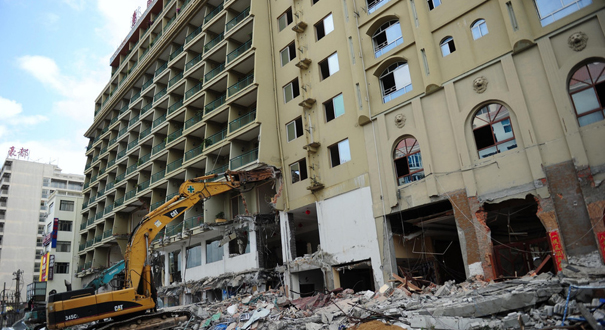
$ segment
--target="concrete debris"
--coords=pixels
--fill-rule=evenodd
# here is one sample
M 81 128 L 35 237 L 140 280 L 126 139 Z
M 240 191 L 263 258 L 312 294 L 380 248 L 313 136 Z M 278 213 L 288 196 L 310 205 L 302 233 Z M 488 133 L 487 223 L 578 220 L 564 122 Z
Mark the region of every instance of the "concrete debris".
M 355 292 L 350 289 L 340 289 L 303 297 L 286 295 L 283 288 L 251 292 L 242 292 L 221 301 L 200 303 L 187 306 L 168 307 L 164 310 L 189 309 L 196 320 L 188 327 L 176 327 L 175 329 L 192 329 L 193 323 L 197 326 L 196 330 L 239 329 L 280 330 L 343 330 L 347 329 L 364 330 L 434 329 L 438 330 L 463 329 L 547 329 L 583 327 L 587 329 L 602 329 L 605 324 L 605 292 L 605 271 L 601 262 L 590 255 L 580 258 L 570 258 L 563 271 L 555 275 L 546 272 L 536 276 L 532 273 L 522 277 L 500 281 L 485 281 L 482 276 L 471 277 L 460 284 L 450 280 L 439 286 L 413 277 L 413 285 L 398 282 L 412 282 L 406 275 L 394 277 L 390 285 L 383 286 L 377 291 L 365 291 Z M 243 281 L 250 279 L 254 280 L 254 276 L 244 276 Z M 226 276 L 223 283 L 231 283 Z

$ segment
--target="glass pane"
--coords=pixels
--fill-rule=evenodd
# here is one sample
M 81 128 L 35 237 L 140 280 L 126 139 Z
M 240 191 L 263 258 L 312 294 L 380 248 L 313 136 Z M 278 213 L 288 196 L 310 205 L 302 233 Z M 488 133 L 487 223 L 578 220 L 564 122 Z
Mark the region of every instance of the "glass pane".
M 562 3 L 558 0 L 535 0 L 536 5 L 538 8 L 539 13 L 542 18 L 551 14 L 562 7 Z
M 294 183 L 300 181 L 300 168 L 299 163 L 295 163 L 291 165 L 290 166 L 291 173 L 292 179 L 292 183 Z
M 344 106 L 344 102 L 342 94 L 339 95 L 333 98 L 334 116 L 335 118 L 340 116 L 343 115 L 345 111 Z
M 581 114 L 586 112 L 592 110 L 599 108 L 598 100 L 595 92 L 593 88 L 589 88 L 582 91 L 571 95 L 575 106 L 577 114 Z
M 605 68 L 605 63 L 601 62 L 594 62 L 596 63 L 592 63 L 588 64 L 588 69 L 590 72 L 591 77 L 594 82 L 600 81 L 605 79 L 605 75 L 603 71 Z
M 335 53 L 328 58 L 329 74 L 332 75 L 337 72 L 339 71 L 339 66 L 337 53 Z
M 450 54 L 450 49 L 448 43 L 445 43 L 441 45 L 441 49 L 443 57 L 444 56 L 446 56 Z
M 517 147 L 517 144 L 515 139 L 514 139 L 498 145 L 498 151 L 501 152 L 505 152 L 505 151 L 513 149 Z
M 390 44 L 394 42 L 402 36 L 400 25 L 399 22 L 388 27 L 386 30 L 387 43 Z
M 481 33 L 479 26 L 476 26 L 472 28 L 472 33 L 474 40 L 475 40 L 481 37 L 482 36 Z
M 510 119 L 507 119 L 502 121 L 494 123 L 492 126 L 492 128 L 496 142 L 505 141 L 503 140 L 509 139 L 513 137 L 513 133 L 511 128 Z
M 281 53 L 281 64 L 282 66 L 288 63 L 289 61 L 289 52 L 287 47 L 286 49 L 282 50 Z
M 288 142 L 294 140 L 296 137 L 295 126 L 295 122 L 290 122 L 292 123 L 287 124 L 287 136 Z
M 278 18 L 279 28 L 280 31 L 284 29 L 287 25 L 286 14 L 284 14 Z
M 340 164 L 347 162 L 351 160 L 349 143 L 348 139 L 338 143 L 339 156 L 340 160 Z
M 408 162 L 410 171 L 412 172 L 420 170 L 423 168 L 422 163 L 421 154 L 419 153 L 415 153 L 415 154 L 408 156 Z
M 393 73 L 395 81 L 396 89 L 397 90 L 403 89 L 407 86 L 411 84 L 411 79 L 409 69 L 409 65 L 405 64 L 396 69 Z
M 579 117 L 578 118 L 579 126 L 583 126 L 600 121 L 604 119 L 602 111 L 598 111 L 585 116 Z
M 503 106 L 499 105 L 495 106 L 497 107 L 493 107 L 494 110 L 490 114 L 492 121 L 497 121 L 507 117 L 509 117 L 509 112 L 507 108 Z M 490 111 L 491 109 L 491 104 L 490 106 Z
M 292 88 L 292 84 L 290 83 L 284 87 L 284 97 L 285 103 L 289 102 L 293 98 L 292 95 L 293 91 Z
M 481 30 L 481 33 L 484 37 L 484 35 L 488 34 L 487 24 L 484 22 L 479 25 L 479 26 Z
M 326 35 L 333 31 L 334 29 L 333 17 L 331 13 L 330 15 L 325 18 L 324 21 L 324 25 L 325 35 Z
M 489 119 L 487 113 L 488 109 L 485 107 L 478 111 L 473 120 L 473 129 L 481 127 L 486 125 L 489 123 Z
M 495 146 L 482 150 L 479 151 L 479 157 L 482 158 L 490 156 L 495 154 L 498 152 L 496 146 Z

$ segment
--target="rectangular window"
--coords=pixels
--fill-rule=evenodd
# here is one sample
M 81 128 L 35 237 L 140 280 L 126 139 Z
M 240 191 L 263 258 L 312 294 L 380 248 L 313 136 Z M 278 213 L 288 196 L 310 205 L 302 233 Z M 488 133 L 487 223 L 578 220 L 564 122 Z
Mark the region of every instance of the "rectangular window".
M 72 230 L 72 221 L 68 221 L 60 220 L 58 222 L 58 230 L 61 231 L 71 232 Z
M 331 168 L 347 162 L 351 160 L 350 150 L 348 138 L 342 141 L 328 148 L 329 150 L 331 161 Z
M 56 263 L 55 264 L 55 268 L 54 273 L 57 274 L 68 274 L 69 272 L 69 263 L 62 263 L 58 262 Z
M 320 75 L 322 80 L 325 79 L 339 71 L 339 65 L 337 53 L 334 53 L 326 59 L 320 62 L 319 63 L 320 71 Z
M 281 62 L 282 67 L 291 61 L 296 58 L 296 52 L 295 43 L 293 42 L 290 44 L 282 50 L 280 52 Z
M 297 78 L 285 86 L 283 87 L 284 95 L 284 103 L 287 103 L 293 99 L 299 96 L 300 92 L 299 89 L 299 85 L 298 78 Z
M 67 241 L 57 241 L 56 250 L 58 252 L 70 252 L 71 250 L 71 242 Z
M 186 253 L 186 268 L 190 268 L 200 266 L 201 264 L 201 245 L 191 247 L 187 248 Z
M 74 201 L 70 201 L 62 200 L 60 202 L 60 210 L 63 211 L 74 211 Z
M 441 0 L 427 0 L 428 2 L 429 10 L 432 10 L 441 4 Z
M 220 242 L 220 238 L 216 240 L 206 242 L 206 263 L 211 263 L 222 260 L 223 258 L 223 247 L 219 246 Z
M 292 178 L 292 183 L 296 183 L 297 182 L 302 181 L 308 178 L 307 171 L 306 158 L 304 158 L 290 165 L 291 176 Z
M 289 142 L 303 135 L 303 127 L 302 118 L 300 117 L 286 124 L 287 137 L 287 141 Z
M 344 102 L 343 95 L 341 94 L 324 103 L 324 107 L 326 116 L 326 123 L 344 114 L 345 111 L 344 106 Z
M 330 14 L 327 16 L 319 22 L 315 24 L 315 29 L 316 33 L 317 41 L 321 40 L 323 37 L 333 31 L 334 29 L 333 17 L 332 14 Z
M 535 3 L 542 26 L 545 26 L 571 14 L 572 13 L 581 9 L 591 4 L 593 0 L 535 0 Z
M 291 7 L 290 9 L 289 7 L 283 14 L 278 17 L 279 32 L 280 31 L 281 31 L 287 27 L 287 26 L 293 22 L 292 11 Z
M 245 214 L 246 212 L 246 208 L 244 205 L 243 200 L 241 194 L 236 194 L 238 195 L 233 195 L 231 198 L 231 212 L 232 218 L 235 218 L 235 216 Z

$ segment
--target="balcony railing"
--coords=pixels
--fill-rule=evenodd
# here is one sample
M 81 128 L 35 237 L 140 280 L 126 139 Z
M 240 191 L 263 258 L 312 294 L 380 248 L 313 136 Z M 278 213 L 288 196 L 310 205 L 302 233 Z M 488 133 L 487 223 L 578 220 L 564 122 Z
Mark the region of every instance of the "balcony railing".
M 86 248 L 86 243 L 81 243 L 83 244 L 79 244 L 79 249 L 77 250 L 82 251 Z
M 141 109 L 140 115 L 142 115 L 152 108 L 152 103 L 150 103 L 146 105 Z
M 234 120 L 229 123 L 229 128 L 230 132 L 233 132 L 246 125 L 254 121 L 255 119 L 256 111 L 252 111 Z
M 119 84 L 120 87 L 122 84 L 128 76 L 128 74 L 126 74 L 120 79 Z
M 182 45 L 179 47 L 171 53 L 169 57 L 169 61 L 170 61 L 177 57 L 177 56 L 183 52 L 184 46 Z
M 171 87 L 178 82 L 183 78 L 183 72 L 180 72 L 180 73 L 169 80 L 168 87 Z
M 172 113 L 181 107 L 182 107 L 183 103 L 183 99 L 181 97 L 181 99 L 177 101 L 168 108 L 168 114 L 170 114 Z
M 201 82 L 195 86 L 188 90 L 185 94 L 185 99 L 187 99 L 194 95 L 195 94 L 202 89 L 203 83 Z
M 174 161 L 167 165 L 166 170 L 167 173 L 169 173 L 181 167 L 183 160 L 183 158 L 181 158 Z
M 240 14 L 228 22 L 227 21 L 226 27 L 226 31 L 228 31 L 235 26 L 249 15 L 250 11 L 250 7 L 244 9 Z
M 228 96 L 231 96 L 242 90 L 253 83 L 254 81 L 254 74 L 252 73 L 242 79 L 233 85 L 228 88 Z
M 103 236 L 101 235 L 97 235 L 96 237 L 95 235 L 94 242 L 95 244 L 101 242 L 103 238 Z
M 171 227 L 166 227 L 166 236 L 172 236 L 182 232 L 183 224 L 184 223 L 180 223 L 176 225 Z
M 136 163 L 132 165 L 127 168 L 126 175 L 132 174 L 137 169 L 138 165 L 138 163 L 137 165 Z
M 213 145 L 225 139 L 225 138 L 227 134 L 227 129 L 224 129 L 219 132 L 209 137 L 205 140 L 206 147 L 212 146 Z
M 161 151 L 165 148 L 166 142 L 167 141 L 162 141 L 162 142 L 152 148 L 152 154 L 154 155 Z
M 116 208 L 122 205 L 123 205 L 124 199 L 124 197 L 123 197 L 116 199 L 114 202 L 114 207 Z
M 185 230 L 189 230 L 196 227 L 200 226 L 204 221 L 204 218 L 202 214 L 194 216 L 193 216 L 183 221 L 184 226 Z
M 252 150 L 234 158 L 230 160 L 230 169 L 235 169 L 255 161 L 258 159 L 258 148 Z
M 225 103 L 226 98 L 226 94 L 222 94 L 217 98 L 216 99 L 205 106 L 205 113 L 207 114 L 211 112 L 219 107 Z
M 94 244 L 94 240 L 92 239 L 88 240 L 86 242 L 86 248 L 90 247 Z M 91 267 L 86 267 L 89 268 Z
M 152 211 L 156 209 L 165 203 L 164 199 L 159 201 L 154 203 L 150 205 L 150 211 Z
M 203 24 L 202 24 L 188 35 L 187 36 L 185 40 L 185 43 L 187 43 L 194 39 L 202 30 Z
M 250 39 L 227 55 L 227 63 L 228 63 L 232 61 L 245 52 L 251 48 L 252 43 L 252 39 Z
M 226 165 L 216 168 L 215 169 L 210 171 L 205 174 L 206 176 L 214 174 L 218 174 L 223 173 L 229 169 L 229 165 L 227 163 Z M 214 181 L 219 179 L 219 177 L 217 177 L 213 179 L 208 180 L 210 181 Z
M 160 117 L 154 120 L 153 125 L 152 127 L 155 128 L 161 124 L 166 120 L 166 114 L 165 114 Z
M 195 116 L 189 119 L 185 122 L 185 129 L 187 129 L 191 127 L 202 120 L 203 116 L 203 111 L 198 111 Z
M 144 164 L 148 161 L 150 160 L 151 156 L 151 152 L 139 158 L 138 163 L 139 165 L 143 165 Z
M 168 62 L 166 62 L 155 71 L 154 76 L 157 76 L 163 72 L 167 67 L 168 66 Z
M 155 237 L 152 241 L 152 242 L 162 240 L 164 238 L 165 234 L 165 228 L 161 230 Z
M 149 79 L 142 85 L 141 90 L 142 91 L 144 91 L 145 90 L 153 84 L 153 79 Z
M 115 182 L 111 182 L 107 184 L 106 187 L 106 191 L 108 191 L 114 188 Z
M 138 60 L 136 60 L 130 69 L 127 71 L 129 75 L 135 68 L 136 68 L 138 64 Z
M 86 222 L 82 222 L 80 226 L 80 230 L 84 230 L 86 227 Z
M 181 128 L 176 131 L 172 133 L 167 136 L 166 143 L 170 143 L 174 141 L 180 137 L 181 135 L 182 137 L 183 128 Z
M 82 204 L 82 209 L 86 209 L 88 205 L 88 202 L 86 202 Z
M 97 198 L 98 198 L 102 197 L 105 191 L 105 189 L 102 189 L 98 190 L 97 194 Z
M 150 127 L 144 130 L 140 133 L 139 139 L 141 139 L 141 140 L 148 136 L 151 132 L 152 127 L 150 125 Z
M 154 95 L 153 100 L 153 102 L 155 102 L 159 99 L 165 95 L 166 95 L 167 91 L 167 88 L 165 88 L 163 89 Z
M 118 183 L 124 179 L 125 177 L 125 173 L 124 173 L 117 175 L 114 182 L 117 183 Z
M 130 103 L 131 103 L 135 102 L 139 97 L 140 99 L 141 93 L 140 91 L 137 93 L 132 97 L 131 96 Z
M 203 53 L 201 53 L 186 63 L 185 70 L 186 71 L 190 69 L 190 68 L 194 66 L 201 61 Z
M 119 137 L 123 136 L 127 131 L 127 129 L 129 128 L 125 127 L 119 131 L 118 136 Z
M 150 184 L 150 180 L 148 180 L 144 182 L 139 184 L 137 187 L 137 192 L 140 192 L 148 188 Z
M 130 150 L 138 145 L 138 138 L 134 140 L 128 144 L 127 149 L 128 150 Z
M 95 217 L 91 215 L 91 218 L 87 220 L 87 227 L 93 225 L 95 220 Z
M 90 262 L 86 262 L 84 265 L 84 269 L 88 269 L 92 268 L 92 261 L 88 261 Z M 88 248 L 88 243 L 87 246 Z
M 174 197 L 180 194 L 179 193 L 178 191 L 167 195 L 166 197 L 166 201 L 168 201 Z
M 112 236 L 112 229 L 107 229 L 109 230 L 105 230 L 103 233 L 103 239 L 105 239 Z
M 177 16 L 176 15 L 170 19 L 166 24 L 163 29 L 164 32 L 168 29 L 175 20 Z
M 119 152 L 118 151 L 117 158 L 118 159 L 119 159 L 125 156 L 126 155 L 126 151 L 128 150 L 125 149 L 123 150 Z
M 112 118 L 109 124 L 109 126 L 110 126 L 116 122 L 118 120 L 119 116 L 117 114 L 116 116 Z
M 224 71 L 225 66 L 225 62 L 221 63 L 216 67 L 207 73 L 204 77 L 204 81 L 207 82 L 216 76 L 220 73 Z
M 135 197 L 137 191 L 136 187 L 135 189 L 133 189 L 126 193 L 125 198 L 126 201 L 131 199 Z
M 207 14 L 204 18 L 204 24 L 205 24 L 213 18 L 222 10 L 223 10 L 223 3 L 222 3 L 217 6 L 217 7 Z
M 159 39 L 162 36 L 163 32 L 164 31 L 160 31 L 152 41 L 151 40 L 150 47 L 154 47 L 153 46 Z M 157 72 L 156 73 L 157 75 Z
M 129 121 L 129 125 L 128 127 L 132 126 L 133 125 L 139 121 L 140 117 L 140 115 L 138 115 L 136 116 Z
M 204 45 L 204 51 L 205 53 L 212 49 L 213 48 L 224 39 L 224 33 L 222 33 Z
M 104 213 L 107 214 L 113 211 L 114 205 L 112 204 L 108 205 L 104 208 Z
M 120 109 L 119 114 L 120 115 L 121 115 L 127 111 L 128 109 L 128 105 L 125 105 Z
M 154 183 L 163 178 L 164 178 L 166 171 L 165 169 L 160 171 L 152 175 L 151 179 L 152 183 Z
M 199 155 L 203 152 L 203 144 L 200 145 L 186 152 L 184 156 L 185 160 L 186 161 L 187 161 Z
M 117 137 L 114 138 L 109 141 L 109 145 L 111 146 L 115 144 L 117 141 Z

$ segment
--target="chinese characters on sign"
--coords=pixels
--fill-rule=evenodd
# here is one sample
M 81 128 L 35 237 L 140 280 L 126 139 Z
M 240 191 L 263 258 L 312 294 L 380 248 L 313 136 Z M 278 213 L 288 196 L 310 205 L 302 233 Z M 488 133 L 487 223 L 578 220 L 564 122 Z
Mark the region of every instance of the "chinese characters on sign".
M 8 156 L 6 157 L 14 157 L 21 158 L 25 159 L 29 157 L 29 149 L 22 148 L 19 150 L 13 146 L 11 146 L 8 151 Z
M 133 12 L 131 24 L 131 28 L 135 27 L 136 24 L 139 19 L 140 19 L 141 15 L 141 10 L 140 6 Z
M 565 258 L 563 250 L 561 241 L 558 230 L 555 230 L 548 233 L 551 241 L 552 250 L 554 257 L 555 263 L 559 272 L 562 270 L 561 263 Z

